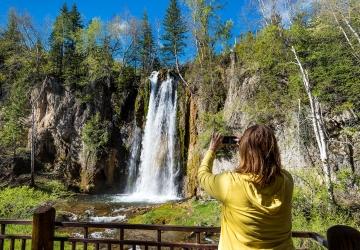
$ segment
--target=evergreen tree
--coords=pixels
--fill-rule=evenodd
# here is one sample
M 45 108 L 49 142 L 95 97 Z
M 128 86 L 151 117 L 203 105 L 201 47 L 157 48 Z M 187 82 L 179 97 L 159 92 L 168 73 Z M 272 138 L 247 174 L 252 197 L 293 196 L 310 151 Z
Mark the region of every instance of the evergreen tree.
M 164 35 L 162 36 L 163 44 L 162 53 L 163 51 L 165 61 L 171 64 L 178 63 L 178 56 L 182 53 L 185 46 L 185 42 L 187 29 L 186 28 L 186 24 L 183 20 L 179 6 L 177 0 L 170 0 L 170 4 L 166 12 L 165 18 L 163 23 L 165 31 Z
M 25 48 L 23 41 L 23 37 L 20 31 L 19 22 L 18 23 L 19 18 L 15 10 L 10 10 L 8 17 L 8 22 L 6 28 L 0 38 L 0 76 L 1 96 L 4 97 L 8 94 L 12 84 L 13 84 L 17 77 L 18 72 L 21 68 L 23 64 L 22 63 L 26 59 L 23 55 Z
M 68 13 L 67 18 L 68 19 L 66 23 L 68 25 L 67 29 L 69 30 L 65 42 L 64 61 L 65 65 L 64 70 L 64 80 L 67 85 L 74 86 L 81 76 L 80 65 L 84 58 L 78 50 L 77 52 L 76 46 L 79 41 L 80 37 L 80 32 L 83 27 L 80 13 L 79 13 L 76 5 L 74 4 L 70 12 Z
M 72 32 L 76 32 L 79 28 L 83 28 L 82 20 L 81 19 L 81 15 L 77 8 L 76 4 L 74 4 L 69 14 L 71 20 L 72 28 Z
M 55 75 L 61 79 L 63 72 L 65 44 L 66 37 L 68 37 L 68 30 L 66 29 L 68 26 L 67 24 L 69 12 L 66 4 L 64 4 L 60 11 L 60 15 L 56 18 L 50 38 L 50 58 L 52 65 L 52 70 Z
M 146 12 L 144 12 L 141 29 L 140 39 L 139 44 L 140 42 L 140 52 L 141 62 L 142 68 L 144 73 L 147 74 L 153 69 L 154 61 L 156 57 L 156 51 L 153 36 L 151 27 L 148 20 L 148 16 Z
M 111 38 L 106 26 L 102 23 L 100 19 L 94 18 L 90 23 L 88 27 L 82 30 L 82 36 L 83 38 L 81 42 L 82 54 L 87 54 L 81 62 L 82 69 L 86 76 L 82 78 L 81 85 L 85 86 L 89 84 L 89 82 L 100 81 L 98 80 L 106 81 L 106 83 L 109 87 L 113 74 L 113 63 L 114 61 L 112 57 Z
M 23 121 L 28 113 L 28 98 L 25 98 L 28 94 L 30 82 L 32 81 L 31 76 L 32 77 L 29 65 L 33 59 L 28 57 L 28 52 L 32 49 L 25 45 L 24 36 L 21 32 L 19 21 L 21 18 L 13 9 L 9 13 L 7 26 L 0 38 L 0 84 L 2 88 L 1 93 L 0 122 L 0 147 L 5 148 L 8 152 L 10 149 L 15 156 L 17 148 L 24 145 L 26 134 L 26 127 Z
M 21 81 L 12 83 L 9 93 L 9 97 L 4 106 L 0 110 L 0 115 L 1 119 L 0 126 L 0 146 L 12 151 L 14 157 L 16 154 L 16 150 L 21 146 L 25 146 L 24 143 L 26 140 L 26 127 L 23 121 L 28 113 L 28 99 L 23 97 L 28 94 L 28 86 Z
M 20 46 L 21 46 L 22 36 L 21 32 L 20 32 L 18 23 L 17 18 L 18 18 L 16 13 L 15 10 L 10 10 L 8 17 L 8 22 L 7 27 L 3 35 L 3 39 L 6 44 L 5 53 L 17 53 Z
M 76 45 L 79 39 L 80 31 L 83 27 L 80 14 L 77 9 L 75 4 L 69 12 L 67 5 L 64 4 L 60 11 L 60 15 L 56 19 L 50 39 L 50 57 L 52 65 L 53 65 L 52 70 L 55 75 L 61 79 L 63 79 L 67 85 L 74 85 L 79 78 L 81 74 L 79 71 L 81 62 L 83 58 L 81 54 L 77 52 Z

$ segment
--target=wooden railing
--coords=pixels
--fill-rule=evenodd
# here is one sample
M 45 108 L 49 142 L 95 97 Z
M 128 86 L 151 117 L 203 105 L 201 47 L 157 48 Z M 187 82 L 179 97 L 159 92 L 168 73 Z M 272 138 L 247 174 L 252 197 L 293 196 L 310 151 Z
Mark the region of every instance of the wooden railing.
M 129 224 L 117 223 L 78 222 L 55 222 L 55 209 L 51 207 L 41 207 L 34 212 L 33 220 L 0 220 L 0 250 L 4 250 L 4 244 L 5 240 L 10 241 L 9 250 L 25 250 L 27 246 L 27 241 L 31 241 L 31 250 L 53 250 L 55 241 L 59 247 L 56 249 L 64 250 L 67 243 L 72 250 L 77 250 L 80 246 L 84 250 L 97 249 L 108 249 L 106 250 L 118 249 L 122 250 L 127 249 L 132 249 L 136 250 L 137 246 L 143 249 L 172 249 L 217 249 L 217 244 L 210 243 L 205 243 L 204 239 L 206 235 L 220 234 L 220 227 L 192 227 L 176 226 L 154 225 Z M 165 232 L 183 232 L 196 237 L 192 242 L 169 242 L 163 241 L 162 237 Z M 149 240 L 125 239 L 125 233 L 134 230 L 150 231 L 155 232 L 155 239 Z M 28 235 L 18 235 L 6 234 L 6 227 L 9 225 L 27 225 L 32 226 L 32 236 Z M 118 237 L 112 238 L 91 238 L 89 234 L 90 229 L 113 229 L 118 230 Z M 293 232 L 291 237 L 300 238 L 308 238 L 317 242 L 322 246 L 327 247 L 327 242 L 321 235 L 311 232 Z M 56 229 L 68 229 L 66 228 L 81 229 L 83 232 L 83 237 L 76 237 L 54 236 Z

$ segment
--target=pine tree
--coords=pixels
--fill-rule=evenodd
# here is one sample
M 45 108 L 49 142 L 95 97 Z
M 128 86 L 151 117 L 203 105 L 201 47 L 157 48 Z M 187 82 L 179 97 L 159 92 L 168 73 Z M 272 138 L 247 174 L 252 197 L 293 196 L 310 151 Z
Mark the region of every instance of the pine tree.
M 81 76 L 80 67 L 81 62 L 84 60 L 83 56 L 77 51 L 76 47 L 79 37 L 80 32 L 83 27 L 80 14 L 78 10 L 76 5 L 74 4 L 71 10 L 68 14 L 66 23 L 68 26 L 67 28 L 69 32 L 68 33 L 65 42 L 64 61 L 65 65 L 64 70 L 64 80 L 67 85 L 74 86 Z
M 1 96 L 5 96 L 9 93 L 11 86 L 14 82 L 20 69 L 21 69 L 26 58 L 23 55 L 25 48 L 23 40 L 23 36 L 20 31 L 19 22 L 19 17 L 15 10 L 10 10 L 8 17 L 8 22 L 6 27 L 0 38 L 0 76 Z
M 10 10 L 8 17 L 8 22 L 7 27 L 3 35 L 3 38 L 6 43 L 6 53 L 16 53 L 21 45 L 22 37 L 22 35 L 19 29 L 19 27 L 17 19 L 17 15 L 15 11 L 16 10 Z
M 63 62 L 65 46 L 65 39 L 67 36 L 68 31 L 66 28 L 69 26 L 65 23 L 68 21 L 68 16 L 69 12 L 66 4 L 64 4 L 60 11 L 60 15 L 56 18 L 50 38 L 50 59 L 53 66 L 52 69 L 53 73 L 59 78 L 61 78 L 63 73 L 63 68 L 64 62 Z
M 75 4 L 69 12 L 67 5 L 64 4 L 60 11 L 60 15 L 56 19 L 50 39 L 50 57 L 53 67 L 53 73 L 59 78 L 64 80 L 67 85 L 74 85 L 79 78 L 81 74 L 79 71 L 81 62 L 83 58 L 76 50 L 76 46 L 77 40 L 79 36 L 80 31 L 83 27 L 80 14 Z
M 72 27 L 72 31 L 75 32 L 80 28 L 83 28 L 82 20 L 81 19 L 81 15 L 77 8 L 76 4 L 74 4 L 69 14 L 71 21 Z
M 162 36 L 163 44 L 162 50 L 164 57 L 165 61 L 166 61 L 170 64 L 178 63 L 178 57 L 183 51 L 186 44 L 185 43 L 187 29 L 186 24 L 183 20 L 180 9 L 178 5 L 177 0 L 170 0 L 170 4 L 166 12 L 165 18 L 163 23 L 165 31 L 164 35 Z
M 22 145 L 26 136 L 26 130 L 23 122 L 22 121 L 27 113 L 27 105 L 28 99 L 24 98 L 28 92 L 28 86 L 29 82 L 27 78 L 29 72 L 26 64 L 30 61 L 26 56 L 26 47 L 23 42 L 23 36 L 20 30 L 19 23 L 19 17 L 15 11 L 11 10 L 8 17 L 8 23 L 6 28 L 0 39 L 0 51 L 1 56 L 0 65 L 0 83 L 4 89 L 1 90 L 2 104 L 0 108 L 0 146 L 12 151 L 13 155 L 15 156 L 17 148 Z
M 144 12 L 141 29 L 140 39 L 139 44 L 140 42 L 140 51 L 141 63 L 143 71 L 146 74 L 150 73 L 150 72 L 153 68 L 153 64 L 156 57 L 156 51 L 153 36 L 151 27 L 148 20 L 148 16 L 146 12 Z

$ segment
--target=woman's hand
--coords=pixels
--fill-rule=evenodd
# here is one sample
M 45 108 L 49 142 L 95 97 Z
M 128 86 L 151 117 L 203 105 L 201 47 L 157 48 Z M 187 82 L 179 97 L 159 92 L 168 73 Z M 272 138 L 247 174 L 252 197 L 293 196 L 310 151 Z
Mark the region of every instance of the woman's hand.
M 224 144 L 222 144 L 223 136 L 219 133 L 215 133 L 215 131 L 212 135 L 211 141 L 210 143 L 209 150 L 211 150 L 215 152 Z

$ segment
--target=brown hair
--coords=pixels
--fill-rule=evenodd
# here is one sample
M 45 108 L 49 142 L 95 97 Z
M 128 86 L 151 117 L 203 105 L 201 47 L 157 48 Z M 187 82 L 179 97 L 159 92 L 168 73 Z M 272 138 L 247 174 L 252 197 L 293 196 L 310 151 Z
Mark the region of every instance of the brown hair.
M 327 230 L 328 248 L 330 250 L 341 250 L 356 249 L 360 249 L 360 232 L 354 228 L 344 225 L 336 225 L 331 227 Z
M 254 175 L 254 181 L 262 187 L 270 183 L 274 180 L 275 176 L 280 174 L 281 166 L 280 154 L 274 132 L 271 128 L 265 125 L 255 125 L 247 128 L 240 140 L 239 144 L 240 164 L 236 171 L 244 174 L 249 173 Z

